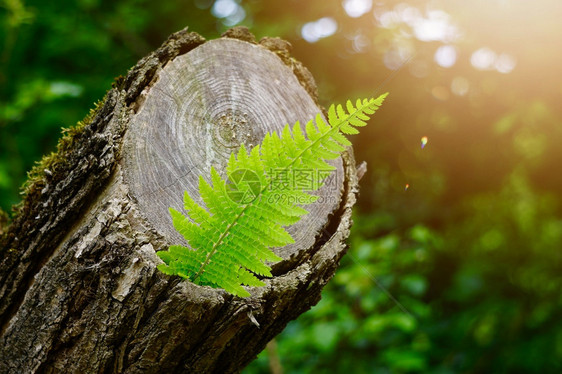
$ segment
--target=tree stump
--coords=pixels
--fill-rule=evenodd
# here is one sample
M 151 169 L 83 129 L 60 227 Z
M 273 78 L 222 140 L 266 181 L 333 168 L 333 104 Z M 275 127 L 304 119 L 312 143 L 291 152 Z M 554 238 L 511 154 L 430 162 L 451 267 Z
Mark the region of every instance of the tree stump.
M 155 270 L 160 261 L 155 252 L 184 241 L 173 228 L 167 207 L 182 209 L 183 190 L 198 197 L 197 178 L 208 175 L 212 165 L 222 172 L 229 155 L 242 144 L 249 146 L 259 143 L 266 132 L 280 130 L 286 123 L 307 122 L 319 112 L 315 83 L 307 69 L 289 55 L 289 44 L 277 38 L 263 38 L 258 44 L 245 27 L 228 30 L 222 38 L 206 42 L 200 35 L 183 30 L 171 36 L 160 48 L 146 57 L 117 82 L 87 121 L 60 142 L 57 154 L 42 162 L 31 181 L 17 216 L 0 240 L 0 373 L 60 372 L 79 373 L 108 372 L 147 373 L 170 372 L 225 373 L 240 372 L 287 324 L 319 301 L 321 290 L 334 273 L 345 250 L 358 183 L 351 150 L 335 161 L 335 177 L 320 190 L 321 202 L 306 207 L 311 212 L 289 230 L 296 242 L 275 252 L 285 260 L 273 265 L 273 276 L 264 287 L 250 288 L 251 297 L 237 298 L 222 290 L 199 286 Z

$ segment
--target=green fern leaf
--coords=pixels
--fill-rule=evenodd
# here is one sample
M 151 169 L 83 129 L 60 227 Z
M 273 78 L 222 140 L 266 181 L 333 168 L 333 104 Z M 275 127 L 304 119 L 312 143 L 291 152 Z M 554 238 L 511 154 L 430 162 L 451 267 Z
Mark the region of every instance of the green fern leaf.
M 200 205 L 186 192 L 184 196 L 185 215 L 173 209 L 169 209 L 174 227 L 185 239 L 191 248 L 179 245 L 171 245 L 167 251 L 159 251 L 158 256 L 165 262 L 157 267 L 165 274 L 182 276 L 197 284 L 221 288 L 237 296 L 244 297 L 251 295 L 243 286 L 258 287 L 266 284 L 256 276 L 271 277 L 271 268 L 265 263 L 283 260 L 271 250 L 295 242 L 284 228 L 297 222 L 307 211 L 299 205 L 287 203 L 291 201 L 313 203 L 318 197 L 286 182 L 300 170 L 334 170 L 325 160 L 335 159 L 351 144 L 344 134 L 358 134 L 356 127 L 362 127 L 383 102 L 387 93 L 376 98 L 357 100 L 355 104 L 347 100 L 345 108 L 340 105 L 331 105 L 328 111 L 328 124 L 320 114 L 305 125 L 304 131 L 298 121 L 291 130 L 287 124 L 279 134 L 267 133 L 262 143 L 248 151 L 243 144 L 236 154 L 232 154 L 226 168 L 228 180 L 223 179 L 217 170 L 211 168 L 210 184 L 201 176 L 199 180 L 199 192 L 205 206 Z M 277 201 L 280 194 L 285 196 L 283 204 Z M 316 181 L 315 188 L 319 189 L 323 182 Z

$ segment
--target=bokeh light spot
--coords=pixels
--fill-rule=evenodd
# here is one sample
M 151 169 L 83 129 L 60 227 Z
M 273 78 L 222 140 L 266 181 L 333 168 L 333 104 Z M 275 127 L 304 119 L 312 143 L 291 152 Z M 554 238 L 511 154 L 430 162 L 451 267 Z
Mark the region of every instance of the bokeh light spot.
M 392 28 L 400 23 L 401 21 L 400 15 L 397 12 L 393 11 L 385 11 L 381 13 L 375 13 L 375 16 L 379 24 L 384 28 Z
M 360 33 L 359 33 L 350 37 L 353 52 L 358 53 L 362 53 L 366 51 L 370 45 L 371 44 L 369 39 L 364 35 Z
M 337 22 L 333 18 L 329 17 L 324 17 L 319 20 L 307 23 L 303 26 L 301 30 L 301 34 L 304 39 L 310 43 L 314 43 L 321 39 L 332 35 L 336 32 L 338 27 Z
M 515 67 L 516 63 L 515 59 L 511 56 L 507 54 L 501 54 L 496 60 L 494 66 L 495 68 L 498 72 L 506 74 L 511 72 Z
M 393 49 L 386 51 L 383 58 L 383 61 L 386 67 L 392 70 L 398 69 L 407 61 L 411 58 L 414 52 L 412 45 L 405 43 L 400 44 L 396 43 Z
M 55 97 L 59 96 L 63 96 L 78 97 L 82 94 L 83 90 L 84 90 L 82 86 L 68 82 L 62 81 L 55 81 L 50 84 L 49 88 L 49 92 Z
M 463 77 L 459 76 L 453 79 L 451 83 L 451 90 L 455 95 L 460 96 L 464 96 L 468 93 L 470 85 L 467 79 Z
M 235 25 L 241 22 L 245 19 L 246 15 L 246 13 L 244 9 L 240 6 L 238 6 L 235 12 L 227 17 L 223 20 L 223 24 L 230 27 Z
M 346 12 L 350 17 L 355 18 L 359 17 L 370 11 L 372 7 L 372 0 L 344 0 L 342 4 Z
M 245 19 L 246 13 L 242 6 L 238 4 L 239 0 L 216 0 L 211 9 L 211 13 L 216 17 L 220 19 L 224 25 L 231 27 L 239 23 Z
M 492 50 L 486 47 L 479 49 L 472 54 L 471 59 L 471 63 L 476 69 L 481 70 L 496 70 L 501 73 L 505 74 L 509 73 L 514 69 L 516 65 L 516 61 L 514 57 L 506 53 L 498 54 Z
M 488 48 L 484 47 L 479 49 L 472 54 L 471 59 L 471 63 L 474 68 L 481 70 L 489 70 L 493 68 L 496 58 L 496 53 Z
M 373 14 L 378 26 L 397 31 L 392 42 L 393 46 L 385 53 L 384 62 L 389 69 L 395 69 L 400 66 L 403 61 L 397 56 L 397 50 L 403 49 L 405 42 L 410 41 L 411 45 L 407 58 L 415 54 L 413 37 L 424 42 L 438 41 L 447 44 L 439 48 L 434 57 L 436 62 L 442 67 L 452 67 L 457 61 L 457 49 L 450 44 L 457 41 L 462 35 L 458 27 L 453 23 L 452 18 L 447 12 L 437 9 L 428 9 L 423 13 L 417 8 L 404 3 L 398 4 L 391 9 L 384 9 L 382 3 L 377 2 Z M 417 77 L 423 77 L 427 75 L 425 66 L 419 66 L 419 70 L 415 68 L 410 72 Z M 398 51 L 398 54 L 403 55 L 402 51 Z
M 410 6 L 408 6 L 401 9 L 400 14 L 401 18 L 404 22 L 408 24 L 412 24 L 422 17 L 421 13 L 417 8 Z
M 427 17 L 419 17 L 411 22 L 416 38 L 422 41 L 441 41 L 448 42 L 456 40 L 459 36 L 459 32 L 456 26 L 451 23 L 450 16 L 445 12 L 441 10 L 432 10 L 427 12 Z
M 448 100 L 450 95 L 449 91 L 446 87 L 442 86 L 435 86 L 432 90 L 431 92 L 434 98 L 438 99 L 439 100 L 444 101 Z
M 457 53 L 454 47 L 449 45 L 445 45 L 438 48 L 434 56 L 434 58 L 438 65 L 447 68 L 451 67 L 455 64 L 457 57 Z
M 225 18 L 235 13 L 238 7 L 238 5 L 235 1 L 231 0 L 216 0 L 211 10 L 211 11 L 214 16 L 218 18 Z

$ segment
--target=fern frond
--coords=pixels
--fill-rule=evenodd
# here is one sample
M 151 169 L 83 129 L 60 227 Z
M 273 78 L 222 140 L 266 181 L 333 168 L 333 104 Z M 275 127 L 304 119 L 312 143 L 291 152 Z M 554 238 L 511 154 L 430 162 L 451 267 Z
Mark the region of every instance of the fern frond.
M 167 251 L 157 252 L 164 263 L 158 267 L 163 273 L 185 277 L 198 284 L 221 288 L 235 295 L 243 297 L 251 295 L 242 285 L 254 287 L 265 285 L 256 275 L 271 276 L 270 268 L 264 261 L 274 262 L 283 260 L 270 249 L 294 242 L 284 227 L 296 223 L 307 211 L 298 205 L 314 202 L 317 197 L 308 193 L 306 189 L 289 183 L 299 170 L 334 170 L 326 161 L 337 158 L 346 147 L 352 145 L 345 135 L 358 133 L 357 127 L 363 127 L 372 114 L 378 109 L 387 95 L 387 93 L 376 98 L 357 100 L 355 104 L 347 100 L 345 108 L 341 105 L 331 105 L 328 111 L 328 122 L 319 114 L 302 128 L 298 121 L 291 130 L 287 124 L 279 134 L 268 132 L 261 144 L 248 151 L 243 144 L 236 155 L 232 153 L 226 168 L 228 180 L 223 179 L 217 170 L 211 168 L 211 184 L 200 176 L 199 191 L 205 207 L 198 205 L 186 191 L 184 198 L 185 215 L 171 208 L 170 212 L 174 226 L 185 239 L 191 248 L 172 244 Z M 313 189 L 319 189 L 323 182 L 316 180 Z M 284 202 L 277 201 L 281 193 L 284 197 Z

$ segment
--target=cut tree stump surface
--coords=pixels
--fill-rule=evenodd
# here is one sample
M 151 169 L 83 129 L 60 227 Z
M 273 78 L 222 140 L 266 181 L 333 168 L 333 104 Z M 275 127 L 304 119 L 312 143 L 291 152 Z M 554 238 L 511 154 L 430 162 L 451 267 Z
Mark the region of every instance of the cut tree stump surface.
M 170 206 L 182 212 L 184 190 L 197 199 L 199 175 L 209 178 L 211 166 L 223 171 L 230 155 L 243 143 L 248 149 L 260 142 L 267 132 L 280 131 L 286 123 L 292 125 L 298 121 L 304 124 L 315 117 L 321 110 L 299 82 L 293 72 L 275 54 L 260 46 L 235 39 L 218 39 L 207 42 L 169 63 L 160 73 L 157 82 L 149 88 L 141 108 L 132 118 L 125 139 L 123 158 L 124 179 L 131 195 L 154 228 L 171 241 L 181 243 L 185 240 L 174 230 L 168 210 Z M 341 160 L 333 162 L 337 169 L 333 176 L 333 183 L 328 183 L 318 193 L 320 201 L 307 207 L 310 213 L 288 229 L 296 243 L 276 250 L 277 254 L 287 259 L 297 251 L 309 248 L 328 220 L 328 216 L 339 206 L 343 172 Z M 306 186 L 306 180 L 314 170 L 303 170 L 301 183 Z M 278 197 L 282 204 L 283 196 Z
M 184 30 L 172 35 L 160 48 L 143 59 L 123 78 L 118 79 L 92 117 L 71 137 L 60 143 L 58 155 L 41 169 L 30 183 L 19 213 L 0 240 L 0 373 L 86 373 L 99 372 L 132 373 L 191 372 L 236 373 L 249 363 L 287 324 L 319 301 L 321 290 L 334 273 L 345 251 L 358 184 L 352 154 L 347 152 L 335 162 L 337 183 L 322 188 L 323 204 L 311 204 L 310 214 L 289 230 L 298 243 L 276 250 L 285 260 L 273 266 L 273 276 L 264 287 L 248 289 L 253 296 L 239 299 L 219 289 L 197 286 L 180 278 L 166 276 L 155 269 L 161 261 L 155 253 L 183 240 L 172 228 L 167 207 L 181 208 L 184 189 L 196 197 L 198 175 L 208 176 L 211 165 L 223 172 L 228 155 L 241 144 L 256 145 L 268 131 L 280 130 L 286 123 L 306 122 L 319 112 L 314 82 L 307 69 L 289 55 L 289 44 L 277 38 L 263 38 L 258 44 L 245 28 L 233 28 L 216 40 L 206 42 L 200 35 Z

